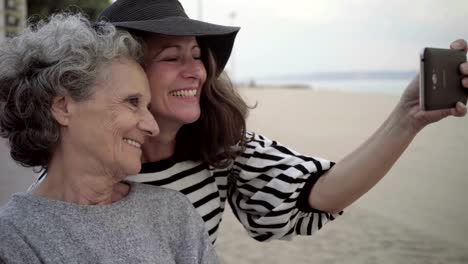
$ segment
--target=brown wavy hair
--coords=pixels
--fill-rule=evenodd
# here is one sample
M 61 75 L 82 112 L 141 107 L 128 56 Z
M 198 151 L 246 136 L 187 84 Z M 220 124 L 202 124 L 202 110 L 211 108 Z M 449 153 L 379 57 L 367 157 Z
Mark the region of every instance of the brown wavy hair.
M 197 37 L 197 42 L 201 49 L 201 58 L 207 73 L 207 77 L 202 89 L 200 101 L 201 114 L 198 120 L 193 123 L 184 125 L 178 132 L 176 136 L 176 141 L 175 152 L 173 156 L 176 160 L 189 160 L 203 162 L 217 168 L 222 168 L 227 166 L 231 160 L 237 156 L 244 150 L 246 141 L 246 120 L 250 109 L 252 109 L 256 106 L 248 106 L 230 80 L 227 74 L 223 71 L 221 74 L 217 75 L 218 69 L 217 63 L 212 51 L 208 47 L 209 38 Z M 152 33 L 130 29 L 130 33 L 141 42 L 147 52 L 148 46 L 145 41 Z
M 228 165 L 230 160 L 236 157 L 243 150 L 246 140 L 245 134 L 246 130 L 246 119 L 250 108 L 246 103 L 235 88 L 225 72 L 217 76 L 217 64 L 212 52 L 203 44 L 203 38 L 199 38 L 198 42 L 202 52 L 202 60 L 205 66 L 207 73 L 207 78 L 202 90 L 200 102 L 201 112 L 200 118 L 196 122 L 185 125 L 180 129 L 176 137 L 175 158 L 182 160 L 191 160 L 205 162 L 215 167 L 224 167 Z

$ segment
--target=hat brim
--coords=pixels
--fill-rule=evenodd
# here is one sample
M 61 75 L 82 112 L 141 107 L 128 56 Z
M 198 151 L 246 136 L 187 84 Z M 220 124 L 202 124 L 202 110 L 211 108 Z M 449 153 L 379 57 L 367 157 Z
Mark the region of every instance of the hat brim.
M 131 21 L 110 22 L 114 25 L 129 30 L 135 30 L 152 33 L 177 36 L 193 36 L 203 38 L 204 45 L 211 49 L 215 58 L 217 64 L 216 75 L 217 77 L 224 70 L 231 53 L 236 35 L 240 29 L 239 27 L 224 26 L 205 22 L 183 17 L 166 17 L 168 18 L 153 20 Z
M 238 27 L 224 26 L 205 22 L 183 17 L 166 17 L 168 18 L 154 20 L 132 21 L 128 21 L 112 22 L 115 26 L 130 29 L 160 34 L 180 36 L 200 36 L 221 35 L 225 35 L 237 32 L 241 29 Z

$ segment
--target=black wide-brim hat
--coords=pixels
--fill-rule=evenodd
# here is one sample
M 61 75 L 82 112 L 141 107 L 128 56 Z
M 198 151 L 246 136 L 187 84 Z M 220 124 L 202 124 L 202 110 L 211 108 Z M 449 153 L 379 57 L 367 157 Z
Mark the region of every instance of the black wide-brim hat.
M 230 56 L 233 46 L 235 38 L 240 28 L 236 27 L 218 25 L 192 19 L 188 17 L 179 1 L 175 0 L 118 0 L 104 10 L 99 16 L 98 21 L 102 20 L 110 22 L 114 25 L 131 31 L 134 30 L 153 33 L 178 36 L 194 36 L 203 39 L 204 45 L 211 50 L 215 59 L 217 64 L 216 75 L 219 75 L 223 70 Z

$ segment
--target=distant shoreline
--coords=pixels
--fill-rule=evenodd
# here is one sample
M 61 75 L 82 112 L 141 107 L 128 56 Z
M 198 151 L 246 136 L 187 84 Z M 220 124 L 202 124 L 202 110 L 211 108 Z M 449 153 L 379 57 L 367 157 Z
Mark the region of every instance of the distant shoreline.
M 407 85 L 416 75 L 417 71 L 352 71 L 348 72 L 319 72 L 304 74 L 292 74 L 276 76 L 253 78 L 247 80 L 245 79 L 236 83 L 237 87 L 262 88 L 276 88 L 301 89 L 324 90 L 341 92 L 378 93 L 390 94 L 392 95 L 401 94 Z
M 299 80 L 307 82 L 312 81 L 335 80 L 342 80 L 346 81 L 353 80 L 403 80 L 410 79 L 417 74 L 417 71 L 412 70 L 410 71 L 393 71 L 381 70 L 379 71 L 352 71 L 320 72 L 315 72 L 303 74 L 291 74 L 266 76 L 258 77 L 257 80 Z
M 311 81 L 309 82 L 297 80 L 268 80 L 252 81 L 248 83 L 236 83 L 235 86 L 256 89 L 272 89 L 276 88 L 283 89 L 306 89 L 316 91 L 329 91 L 340 92 L 363 93 L 374 93 L 396 95 L 400 95 L 404 90 L 411 79 L 404 79 L 400 80 L 349 80 L 347 81 L 343 80 Z

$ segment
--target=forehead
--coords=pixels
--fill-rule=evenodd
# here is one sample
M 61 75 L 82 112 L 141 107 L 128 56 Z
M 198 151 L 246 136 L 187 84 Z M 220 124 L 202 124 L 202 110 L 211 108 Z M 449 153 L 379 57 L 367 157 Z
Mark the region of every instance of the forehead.
M 149 34 L 145 39 L 146 44 L 147 44 L 150 49 L 159 49 L 164 48 L 170 46 L 175 46 L 192 45 L 190 46 L 198 45 L 197 41 L 195 36 L 177 36 L 158 34 Z
M 122 96 L 133 93 L 139 93 L 143 95 L 149 95 L 149 90 L 146 76 L 142 68 L 135 60 L 126 58 L 119 58 L 113 60 L 109 65 L 105 66 L 106 70 L 104 79 L 102 78 L 98 86 L 102 86 L 104 87 L 98 88 L 96 92 L 102 91 L 102 92 L 107 94 L 108 97 Z

